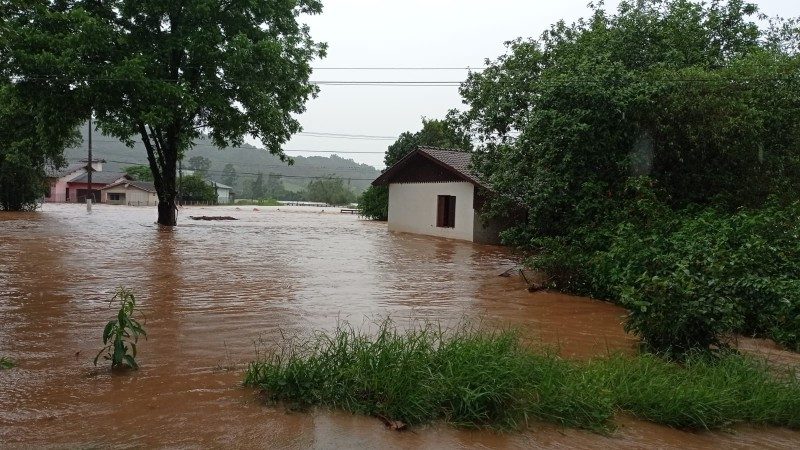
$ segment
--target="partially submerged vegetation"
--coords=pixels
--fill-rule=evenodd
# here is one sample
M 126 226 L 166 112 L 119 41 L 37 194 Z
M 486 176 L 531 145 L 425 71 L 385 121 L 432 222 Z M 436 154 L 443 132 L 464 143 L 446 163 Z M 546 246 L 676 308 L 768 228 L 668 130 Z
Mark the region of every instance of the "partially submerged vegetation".
M 743 1 L 648 0 L 643 2 L 621 1 L 616 12 L 607 12 L 601 2 L 594 5 L 591 16 L 569 25 L 559 21 L 537 39 L 519 39 L 508 43 L 508 51 L 482 71 L 472 73 L 460 89 L 468 108 L 460 118 L 480 144 L 472 165 L 499 195 L 489 198 L 487 214 L 510 220 L 519 206 L 528 210 L 527 218 L 504 233 L 504 241 L 533 256 L 531 265 L 548 273 L 556 289 L 615 301 L 632 311 L 627 326 L 650 349 L 679 359 L 696 350 L 708 351 L 721 346 L 728 335 L 736 332 L 766 336 L 800 351 L 800 248 L 798 231 L 800 184 L 799 129 L 800 111 L 794 101 L 800 93 L 800 36 L 797 19 L 760 21 L 757 6 Z
M 373 335 L 342 324 L 331 333 L 318 333 L 309 338 L 287 341 L 283 348 L 248 365 L 244 384 L 261 389 L 270 400 L 299 408 L 320 405 L 414 425 L 437 421 L 473 428 L 520 429 L 532 421 L 550 422 L 563 426 L 605 431 L 613 428 L 614 413 L 624 412 L 658 423 L 694 429 L 712 429 L 740 422 L 800 427 L 800 382 L 794 373 L 773 373 L 766 365 L 733 353 L 691 356 L 681 365 L 648 354 L 636 357 L 614 356 L 588 361 L 568 361 L 552 353 L 527 347 L 515 330 L 491 331 L 465 325 L 447 330 L 429 324 L 402 331 L 386 320 Z
M 15 365 L 14 361 L 10 358 L 5 356 L 1 356 L 3 357 L 0 357 L 0 370 L 5 370 L 13 368 Z
M 102 337 L 104 346 L 93 359 L 96 366 L 101 354 L 105 360 L 111 361 L 111 368 L 116 370 L 123 369 L 139 369 L 136 359 L 137 353 L 137 343 L 140 336 L 147 336 L 145 331 L 134 315 L 136 303 L 132 290 L 119 287 L 111 301 L 119 300 L 121 305 L 116 318 L 108 322 L 104 328 Z

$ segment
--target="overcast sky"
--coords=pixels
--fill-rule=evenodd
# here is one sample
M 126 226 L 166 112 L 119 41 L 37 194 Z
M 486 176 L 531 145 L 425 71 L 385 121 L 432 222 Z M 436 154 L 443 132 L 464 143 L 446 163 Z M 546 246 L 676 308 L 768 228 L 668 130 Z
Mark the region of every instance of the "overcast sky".
M 589 15 L 588 0 L 393 0 L 323 0 L 324 9 L 321 15 L 306 19 L 314 38 L 329 44 L 328 57 L 314 63 L 313 81 L 464 81 L 467 70 L 324 70 L 337 67 L 483 67 L 485 58 L 494 59 L 504 52 L 504 42 L 517 37 L 537 36 L 560 18 L 570 22 Z M 440 118 L 451 108 L 464 108 L 456 87 L 321 86 L 320 95 L 307 104 L 307 110 L 300 118 L 305 132 L 379 136 L 395 136 L 404 131 L 415 131 L 421 129 L 421 117 Z M 284 148 L 288 150 L 339 150 L 341 156 L 382 168 L 383 153 L 392 140 L 370 139 L 357 140 L 305 135 L 296 135 Z M 800 0 L 755 0 L 762 12 L 769 15 L 800 16 Z M 606 1 L 607 9 L 616 9 L 617 0 Z M 291 152 L 290 155 L 313 155 L 319 153 Z M 376 153 L 345 153 L 347 151 Z

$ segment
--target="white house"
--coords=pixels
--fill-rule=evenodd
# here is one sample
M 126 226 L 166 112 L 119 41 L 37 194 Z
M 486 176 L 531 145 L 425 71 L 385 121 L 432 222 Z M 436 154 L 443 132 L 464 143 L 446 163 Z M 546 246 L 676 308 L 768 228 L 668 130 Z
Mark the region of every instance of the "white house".
M 491 192 L 470 169 L 471 153 L 428 147 L 419 147 L 389 168 L 371 184 L 389 187 L 388 230 L 436 236 L 482 243 L 498 243 L 500 227 L 495 224 L 484 224 L 480 218 L 480 211 L 485 199 Z
M 101 188 L 102 195 L 101 200 L 104 203 L 120 205 L 139 206 L 154 206 L 158 204 L 158 197 L 154 186 L 152 182 L 135 181 L 125 179 Z
M 212 181 L 207 182 L 213 187 L 214 187 L 217 194 L 217 200 L 218 204 L 229 204 L 233 202 L 232 190 L 233 188 L 224 184 Z

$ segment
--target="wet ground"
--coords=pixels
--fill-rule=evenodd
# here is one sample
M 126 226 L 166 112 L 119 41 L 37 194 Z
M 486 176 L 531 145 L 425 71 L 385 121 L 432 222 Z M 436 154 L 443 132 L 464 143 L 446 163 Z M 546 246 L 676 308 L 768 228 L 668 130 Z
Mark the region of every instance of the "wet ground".
M 333 328 L 340 319 L 357 325 L 389 316 L 400 324 L 429 319 L 454 323 L 468 318 L 499 326 L 519 325 L 532 340 L 557 347 L 564 356 L 585 357 L 615 351 L 632 352 L 636 343 L 621 330 L 623 310 L 607 303 L 549 292 L 528 293 L 519 278 L 497 276 L 517 263 L 514 255 L 504 248 L 387 232 L 385 224 L 365 221 L 330 209 L 296 207 L 187 208 L 180 213 L 178 228 L 162 229 L 154 224 L 156 209 L 97 205 L 89 216 L 82 205 L 47 205 L 37 213 L 0 213 L 0 354 L 14 358 L 19 367 L 0 373 L 0 447 L 95 447 L 189 447 L 234 446 L 249 448 L 519 448 L 755 447 L 797 448 L 800 432 L 773 428 L 737 427 L 727 432 L 691 433 L 620 417 L 620 427 L 611 437 L 542 425 L 524 433 L 503 434 L 457 430 L 440 424 L 403 433 L 387 431 L 378 420 L 337 412 L 294 413 L 260 404 L 252 391 L 240 387 L 244 365 L 255 357 L 254 342 L 276 345 L 283 335 Z M 101 346 L 102 327 L 113 313 L 108 301 L 118 285 L 133 289 L 144 314 L 149 338 L 139 346 L 141 371 L 113 376 L 105 366 L 95 368 L 91 361 Z M 226 215 L 240 220 L 228 222 L 192 222 L 189 215 Z

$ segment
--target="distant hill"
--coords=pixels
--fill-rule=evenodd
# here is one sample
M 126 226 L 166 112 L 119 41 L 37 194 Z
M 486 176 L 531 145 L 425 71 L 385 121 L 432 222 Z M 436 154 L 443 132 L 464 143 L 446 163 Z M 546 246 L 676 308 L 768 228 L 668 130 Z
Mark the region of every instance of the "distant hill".
M 212 163 L 209 173 L 209 178 L 221 182 L 223 168 L 229 163 L 233 165 L 238 177 L 234 187 L 235 192 L 242 192 L 242 183 L 246 180 L 255 178 L 258 173 L 269 174 L 281 174 L 285 189 L 297 191 L 304 187 L 316 177 L 333 175 L 348 180 L 350 188 L 356 193 L 362 192 L 381 172 L 370 165 L 357 163 L 351 159 L 346 159 L 336 155 L 303 157 L 293 155 L 294 165 L 289 166 L 264 150 L 247 144 L 237 148 L 221 149 L 214 146 L 206 139 L 200 139 L 184 158 L 184 166 L 192 156 L 201 156 L 209 159 Z M 139 164 L 148 164 L 144 147 L 138 140 L 133 148 L 129 148 L 115 138 L 95 133 L 93 137 L 93 156 L 107 160 L 104 171 L 120 171 L 127 166 Z M 85 158 L 87 154 L 87 126 L 82 127 L 83 142 L 80 146 L 66 150 L 65 155 L 70 163 Z

